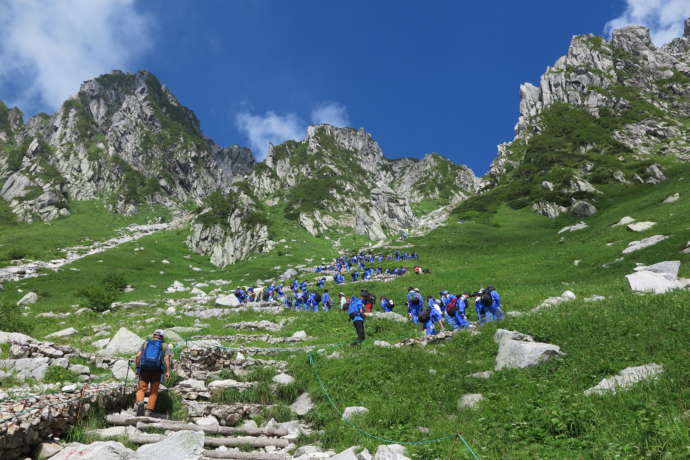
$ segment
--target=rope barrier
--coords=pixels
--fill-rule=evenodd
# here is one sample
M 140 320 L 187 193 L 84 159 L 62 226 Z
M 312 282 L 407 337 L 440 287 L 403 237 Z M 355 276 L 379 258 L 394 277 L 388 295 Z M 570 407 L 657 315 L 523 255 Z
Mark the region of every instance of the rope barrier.
M 416 441 L 399 441 L 387 439 L 368 432 L 360 428 L 347 419 L 340 419 L 345 423 L 361 434 L 372 439 L 389 444 L 414 445 L 418 445 L 429 444 L 454 439 L 460 439 L 474 459 L 477 460 L 480 458 L 470 445 L 460 433 L 456 433 L 436 438 Z M 339 416 L 342 412 L 338 407 L 329 392 L 319 374 L 314 355 L 311 351 L 308 355 L 308 360 L 309 364 L 322 392 L 333 409 Z

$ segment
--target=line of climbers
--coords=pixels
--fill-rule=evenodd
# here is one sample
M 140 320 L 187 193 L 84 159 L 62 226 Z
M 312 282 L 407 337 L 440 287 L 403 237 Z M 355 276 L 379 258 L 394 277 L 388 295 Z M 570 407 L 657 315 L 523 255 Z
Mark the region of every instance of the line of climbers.
M 471 327 L 467 312 L 470 300 L 474 299 L 474 304 L 477 320 L 480 325 L 487 322 L 504 319 L 504 314 L 501 308 L 501 300 L 500 295 L 491 284 L 475 293 L 466 292 L 455 295 L 446 290 L 439 292 L 439 299 L 431 296 L 424 297 L 418 288 L 409 287 L 406 299 L 408 319 L 414 324 L 421 324 L 427 336 L 436 334 L 441 330 L 446 329 L 446 325 L 453 330 Z M 354 343 L 360 343 L 365 339 L 364 324 L 366 313 L 370 312 L 376 297 L 364 289 L 359 296 L 352 296 L 347 305 L 348 314 L 356 331 L 357 339 Z M 383 296 L 380 301 L 381 309 L 385 312 L 393 311 L 395 305 L 392 299 Z
M 411 259 L 418 259 L 418 255 L 415 251 L 411 253 L 396 251 L 392 254 L 385 255 L 377 254 L 365 254 L 363 251 L 356 255 L 342 256 L 336 258 L 330 266 L 323 265 L 315 267 L 314 272 L 319 273 L 326 271 L 334 271 L 338 272 L 345 271 L 349 271 L 354 267 L 358 266 L 363 271 L 366 264 L 381 263 L 387 261 L 405 261 Z

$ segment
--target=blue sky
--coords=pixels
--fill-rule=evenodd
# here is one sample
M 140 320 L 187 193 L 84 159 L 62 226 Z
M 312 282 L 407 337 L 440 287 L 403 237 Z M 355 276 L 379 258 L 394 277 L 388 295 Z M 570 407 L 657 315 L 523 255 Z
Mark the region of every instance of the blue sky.
M 260 158 L 268 142 L 303 137 L 306 124 L 323 121 L 365 129 L 371 133 L 389 157 L 418 156 L 434 151 L 473 168 L 483 174 L 496 153 L 496 145 L 512 139 L 519 108 L 519 84 L 526 81 L 537 83 L 545 68 L 566 52 L 572 34 L 591 33 L 606 35 L 607 24 L 644 23 L 652 27 L 657 43 L 682 32 L 682 20 L 690 14 L 690 2 L 683 0 L 581 0 L 575 4 L 546 0 L 483 2 L 378 0 L 337 2 L 309 0 L 209 0 L 184 2 L 171 0 L 63 0 L 0 1 L 0 99 L 19 106 L 29 115 L 42 111 L 52 112 L 66 97 L 77 92 L 80 82 L 114 68 L 130 71 L 145 69 L 154 73 L 186 105 L 195 111 L 206 134 L 221 145 L 248 144 Z

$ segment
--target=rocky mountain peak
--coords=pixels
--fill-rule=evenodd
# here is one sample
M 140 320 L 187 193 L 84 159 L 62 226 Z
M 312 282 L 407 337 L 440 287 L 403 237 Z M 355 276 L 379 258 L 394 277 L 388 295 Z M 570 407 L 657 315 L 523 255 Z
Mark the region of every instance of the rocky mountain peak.
M 634 25 L 614 30 L 611 44 L 615 47 L 636 55 L 643 54 L 641 53 L 657 50 L 652 41 L 649 28 L 642 26 Z
M 383 152 L 373 137 L 362 128 L 358 130 L 347 127 L 338 127 L 327 124 L 308 126 L 306 140 L 308 147 L 308 151 L 312 153 L 319 151 L 330 150 L 334 148 L 356 152 L 360 155 L 365 157 L 367 156 L 383 158 Z

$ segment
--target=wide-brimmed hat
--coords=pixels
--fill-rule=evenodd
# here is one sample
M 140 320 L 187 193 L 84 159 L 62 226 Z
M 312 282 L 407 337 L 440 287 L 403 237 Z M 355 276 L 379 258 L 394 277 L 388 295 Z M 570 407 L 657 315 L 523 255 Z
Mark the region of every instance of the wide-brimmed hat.
M 163 330 L 155 330 L 153 334 L 153 336 L 161 336 L 159 337 L 164 338 L 165 335 Z

